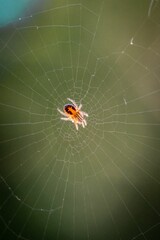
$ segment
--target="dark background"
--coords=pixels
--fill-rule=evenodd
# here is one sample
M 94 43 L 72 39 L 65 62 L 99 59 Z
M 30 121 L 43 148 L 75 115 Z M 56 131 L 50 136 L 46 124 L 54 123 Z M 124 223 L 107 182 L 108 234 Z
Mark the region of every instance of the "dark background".
M 1 1 L 0 22 L 0 111 L 1 118 L 0 129 L 0 239 L 6 240 L 19 239 L 36 240 L 65 239 L 152 240 L 159 240 L 160 218 L 160 193 L 159 189 L 160 179 L 159 169 L 160 151 L 160 49 L 160 1 L 137 0 L 91 1 L 57 1 L 47 0 L 45 1 L 22 1 L 16 4 L 11 1 Z M 83 104 L 82 110 L 86 111 L 89 115 L 86 128 L 79 127 L 79 132 L 72 123 L 61 121 L 57 108 L 63 109 L 64 104 L 68 103 L 67 97 L 73 99 L 79 104 Z

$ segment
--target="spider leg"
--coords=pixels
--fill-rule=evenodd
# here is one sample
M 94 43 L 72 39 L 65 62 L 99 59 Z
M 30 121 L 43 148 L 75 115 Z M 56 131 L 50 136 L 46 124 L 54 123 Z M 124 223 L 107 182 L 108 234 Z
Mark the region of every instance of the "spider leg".
M 87 126 L 87 123 L 85 119 L 83 120 L 84 126 Z
M 61 118 L 61 120 L 69 121 L 73 121 L 69 118 Z
M 88 117 L 88 114 L 85 112 L 81 111 L 81 112 L 84 116 Z
M 57 107 L 57 109 L 59 112 L 60 113 L 64 116 L 66 116 L 66 114 L 59 109 Z
M 77 131 L 78 129 L 78 124 L 74 122 L 76 129 Z
M 75 101 L 69 98 L 66 99 L 70 101 L 71 101 L 73 105 L 77 108 L 78 108 L 78 107 Z
M 82 104 L 80 104 L 78 108 L 79 111 L 82 107 Z

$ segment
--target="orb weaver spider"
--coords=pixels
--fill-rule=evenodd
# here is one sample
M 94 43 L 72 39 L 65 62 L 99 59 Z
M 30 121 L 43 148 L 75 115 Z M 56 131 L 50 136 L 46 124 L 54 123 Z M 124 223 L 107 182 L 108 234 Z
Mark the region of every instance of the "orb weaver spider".
M 59 112 L 60 113 L 64 116 L 66 117 L 62 117 L 61 120 L 70 121 L 75 124 L 74 125 L 78 131 L 78 125 L 82 125 L 83 129 L 86 125 L 87 127 L 87 122 L 85 118 L 86 117 L 88 117 L 88 114 L 85 112 L 81 111 L 82 105 L 81 103 L 79 106 L 78 106 L 75 101 L 69 98 L 66 99 L 72 103 L 66 104 L 65 103 L 64 107 L 62 112 L 58 107 L 57 109 Z

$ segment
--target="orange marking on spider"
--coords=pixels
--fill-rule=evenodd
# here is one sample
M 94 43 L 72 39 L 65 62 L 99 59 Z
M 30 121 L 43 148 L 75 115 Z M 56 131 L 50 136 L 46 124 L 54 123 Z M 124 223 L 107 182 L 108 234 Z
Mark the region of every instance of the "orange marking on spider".
M 75 124 L 74 125 L 78 131 L 78 125 L 82 125 L 83 129 L 86 125 L 87 127 L 87 122 L 85 118 L 86 117 L 88 117 L 88 114 L 85 112 L 81 111 L 82 105 L 81 103 L 79 106 L 78 106 L 75 101 L 69 98 L 66 98 L 72 103 L 64 105 L 63 111 L 61 111 L 61 110 L 57 108 L 58 111 L 64 116 L 66 117 L 61 118 L 61 120 L 70 121 Z

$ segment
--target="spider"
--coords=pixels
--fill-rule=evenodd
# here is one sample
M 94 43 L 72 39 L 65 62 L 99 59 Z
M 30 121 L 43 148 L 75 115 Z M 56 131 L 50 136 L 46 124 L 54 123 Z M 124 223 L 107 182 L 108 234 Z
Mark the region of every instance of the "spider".
M 63 111 L 61 111 L 61 110 L 57 108 L 58 111 L 64 116 L 66 117 L 61 118 L 61 120 L 70 121 L 75 124 L 76 129 L 78 130 L 78 124 L 81 125 L 82 125 L 83 129 L 87 124 L 87 123 L 85 119 L 85 116 L 88 117 L 88 114 L 85 112 L 81 111 L 82 105 L 81 103 L 79 106 L 78 106 L 75 101 L 69 98 L 66 98 L 72 103 L 64 105 Z

